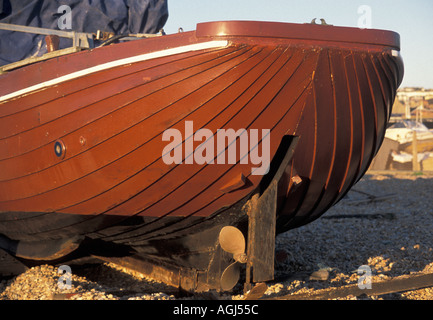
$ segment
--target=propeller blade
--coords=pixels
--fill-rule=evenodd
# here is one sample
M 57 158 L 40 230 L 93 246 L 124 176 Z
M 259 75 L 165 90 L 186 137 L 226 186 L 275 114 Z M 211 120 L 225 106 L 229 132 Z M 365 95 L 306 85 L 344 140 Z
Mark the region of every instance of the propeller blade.
M 231 264 L 224 270 L 220 280 L 222 290 L 224 291 L 228 291 L 232 289 L 238 282 L 240 277 L 240 272 L 241 264 L 237 262 L 235 262 Z
M 243 254 L 245 251 L 245 238 L 241 231 L 234 227 L 230 226 L 226 226 L 220 231 L 219 238 L 219 242 L 223 250 L 230 253 L 234 255 L 239 254 Z

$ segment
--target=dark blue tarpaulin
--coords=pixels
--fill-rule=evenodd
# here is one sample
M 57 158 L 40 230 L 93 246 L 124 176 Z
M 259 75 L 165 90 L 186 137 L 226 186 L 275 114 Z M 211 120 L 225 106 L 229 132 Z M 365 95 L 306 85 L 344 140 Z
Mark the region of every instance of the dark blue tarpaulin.
M 0 22 L 5 23 L 69 31 L 95 33 L 99 30 L 116 34 L 141 33 L 158 33 L 164 26 L 168 18 L 167 0 L 34 0 L 0 0 Z M 11 63 L 35 55 L 40 55 L 46 52 L 44 37 L 46 36 L 25 33 L 0 30 L 0 65 Z M 61 47 L 69 46 L 68 39 L 61 39 Z

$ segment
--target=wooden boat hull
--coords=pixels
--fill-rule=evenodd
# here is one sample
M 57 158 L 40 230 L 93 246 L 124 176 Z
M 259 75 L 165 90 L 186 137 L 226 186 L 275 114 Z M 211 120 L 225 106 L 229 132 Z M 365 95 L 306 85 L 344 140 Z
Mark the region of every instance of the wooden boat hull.
M 0 127 L 0 234 L 15 241 L 35 242 L 84 237 L 129 247 L 158 259 L 197 269 L 206 269 L 215 244 L 222 226 L 233 225 L 242 228 L 248 218 L 244 207 L 255 193 L 261 193 L 289 152 L 291 158 L 279 176 L 276 201 L 276 232 L 283 232 L 314 220 L 340 199 L 363 176 L 382 142 L 396 92 L 403 76 L 403 66 L 399 51 L 398 34 L 386 31 L 277 23 L 232 21 L 199 24 L 196 31 L 118 44 L 56 58 L 22 68 L 1 76 Z M 207 129 L 216 134 L 219 129 L 270 131 L 269 147 L 270 171 L 265 176 L 251 174 L 257 164 L 241 162 L 241 144 L 237 143 L 237 163 L 187 164 L 189 155 L 204 141 L 190 141 L 186 123 L 193 123 L 194 130 Z M 183 134 L 181 164 L 166 164 L 163 160 L 164 149 L 169 142 L 163 140 L 163 133 L 170 129 L 176 129 Z M 263 136 L 256 147 L 265 146 Z

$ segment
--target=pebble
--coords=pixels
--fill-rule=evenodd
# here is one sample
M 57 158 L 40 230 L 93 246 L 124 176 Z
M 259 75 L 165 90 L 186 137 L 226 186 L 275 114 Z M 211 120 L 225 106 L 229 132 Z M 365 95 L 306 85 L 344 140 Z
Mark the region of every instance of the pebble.
M 410 173 L 387 172 L 378 174 L 370 172 L 355 185 L 345 198 L 326 212 L 324 216 L 304 226 L 276 236 L 276 280 L 267 284 L 265 297 L 312 292 L 319 289 L 357 283 L 362 275 L 357 272 L 362 265 L 371 269 L 372 282 L 386 280 L 403 275 L 433 272 L 433 243 L 431 233 L 433 229 L 433 203 L 430 198 L 433 187 L 433 174 L 414 175 Z M 70 289 L 60 289 L 58 284 L 59 276 L 55 267 L 47 265 L 34 267 L 11 279 L 0 279 L 0 300 L 161 300 L 206 299 L 206 295 L 181 296 L 176 289 L 157 282 L 140 274 L 108 263 L 100 265 L 74 270 L 72 276 L 72 285 Z M 433 287 L 408 292 L 376 297 L 348 297 L 345 299 L 402 300 L 433 300 Z M 238 300 L 244 298 L 241 284 L 231 293 L 217 294 L 217 298 Z M 357 201 L 366 199 L 368 193 L 375 196 L 395 194 L 395 197 L 375 202 Z
M 328 280 L 329 276 L 329 271 L 328 271 L 324 269 L 320 269 L 320 270 L 314 272 L 310 275 L 309 280 L 318 281 L 324 281 Z

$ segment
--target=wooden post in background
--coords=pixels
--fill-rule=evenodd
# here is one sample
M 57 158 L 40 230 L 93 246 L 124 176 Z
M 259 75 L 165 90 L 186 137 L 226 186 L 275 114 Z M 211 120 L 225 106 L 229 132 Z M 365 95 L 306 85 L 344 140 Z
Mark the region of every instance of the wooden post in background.
M 414 129 L 413 131 L 413 139 L 412 146 L 413 164 L 413 171 L 420 171 L 420 166 L 418 160 L 417 140 L 417 138 L 416 132 Z

